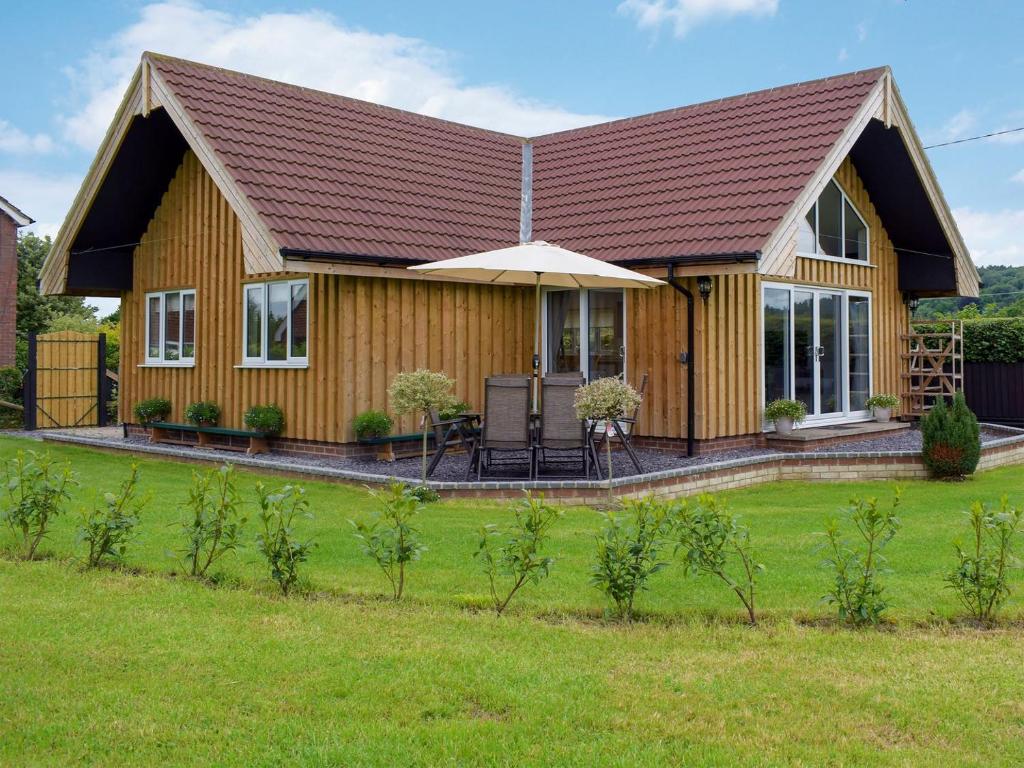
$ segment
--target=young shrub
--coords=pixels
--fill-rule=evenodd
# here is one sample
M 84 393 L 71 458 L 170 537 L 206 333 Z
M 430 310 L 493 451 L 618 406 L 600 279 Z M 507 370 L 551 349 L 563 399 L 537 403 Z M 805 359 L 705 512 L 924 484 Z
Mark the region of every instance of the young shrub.
M 141 424 L 147 424 L 166 420 L 170 414 L 172 409 L 170 400 L 164 398 L 151 398 L 138 402 L 133 409 L 134 414 Z
M 922 443 L 922 459 L 933 477 L 941 479 L 960 479 L 975 472 L 980 456 L 980 432 L 976 416 L 970 411 L 962 392 L 956 392 L 951 409 L 947 407 L 943 398 L 938 398 L 934 406 L 921 421 Z
M 1009 595 L 1008 571 L 1021 565 L 1014 555 L 1014 544 L 1024 521 L 1024 509 L 1009 506 L 1007 497 L 1003 496 L 998 511 L 992 512 L 980 501 L 974 502 L 967 514 L 972 537 L 966 546 L 960 542 L 954 543 L 958 561 L 957 567 L 946 576 L 945 580 L 974 620 L 981 622 L 990 622 Z
M 392 420 L 384 411 L 370 410 L 357 415 L 353 422 L 353 428 L 357 439 L 360 440 L 385 437 L 390 434 L 393 424 Z
M 824 565 L 834 572 L 834 586 L 823 599 L 837 608 L 840 619 L 858 626 L 878 623 L 888 603 L 880 576 L 888 572 L 885 559 L 881 552 L 899 530 L 900 522 L 897 513 L 903 490 L 897 487 L 892 503 L 888 508 L 882 509 L 877 498 L 853 499 L 850 505 L 849 515 L 859 540 L 854 545 L 841 537 L 838 520 L 831 520 L 824 534 L 828 553 Z
M 139 468 L 137 463 L 132 463 L 128 477 L 123 481 L 117 493 L 104 493 L 101 502 L 90 511 L 83 511 L 81 525 L 78 532 L 78 541 L 87 545 L 85 564 L 89 567 L 96 567 L 106 564 L 123 564 L 128 544 L 135 535 L 140 512 L 148 501 L 148 497 L 138 498 L 137 491 Z
M 304 488 L 288 485 L 271 493 L 262 482 L 257 482 L 256 489 L 261 529 L 256 536 L 257 547 L 267 563 L 271 576 L 286 597 L 299 578 L 299 566 L 307 560 L 314 545 L 311 541 L 300 541 L 295 534 L 295 524 L 301 518 L 312 519 Z
M 242 528 L 247 520 L 241 513 L 243 504 L 235 486 L 232 466 L 225 465 L 216 470 L 212 470 L 201 474 L 193 470 L 192 481 L 186 506 L 188 513 L 181 523 L 186 545 L 182 553 L 191 576 L 203 578 L 214 562 L 237 548 Z
M 411 488 L 411 492 L 418 500 L 424 504 L 434 503 L 440 500 L 440 494 L 434 489 L 427 486 L 419 485 Z
M 605 521 L 601 534 L 597 538 L 597 549 L 595 561 L 591 568 L 591 584 L 597 587 L 613 601 L 617 615 L 627 621 L 632 619 L 636 594 L 645 589 L 650 578 L 669 564 L 661 558 L 662 549 L 666 546 L 674 524 L 672 507 L 651 497 L 640 500 L 626 500 L 624 510 L 602 513 Z
M 574 402 L 577 418 L 601 422 L 605 422 L 605 429 L 612 429 L 611 421 L 635 410 L 640 404 L 642 397 L 633 387 L 617 377 L 600 378 L 580 388 L 575 393 Z M 608 497 L 612 500 L 612 486 L 613 474 L 611 454 L 611 440 L 605 440 L 608 470 Z
M 421 369 L 414 372 L 404 372 L 396 375 L 388 391 L 392 409 L 398 414 L 415 413 L 421 415 L 422 437 L 421 483 L 427 483 L 427 447 L 430 428 L 430 411 L 434 409 L 442 411 L 452 407 L 456 401 L 451 391 L 455 382 L 443 373 Z
M 185 410 L 185 418 L 188 422 L 197 426 L 212 426 L 217 424 L 221 414 L 221 409 L 215 402 L 209 401 L 201 401 L 190 403 Z
M 538 584 L 547 577 L 554 558 L 541 555 L 548 537 L 550 528 L 562 514 L 558 509 L 544 503 L 543 497 L 536 499 L 527 493 L 525 499 L 511 507 L 514 519 L 504 530 L 492 523 L 481 527 L 478 549 L 474 555 L 481 561 L 483 570 L 489 581 L 490 594 L 496 613 L 500 615 L 518 591 L 527 583 Z M 499 583 L 503 577 L 506 581 L 499 589 Z
M 49 453 L 42 454 L 32 451 L 18 451 L 15 458 L 9 461 L 6 466 L 4 485 L 7 493 L 7 502 L 0 513 L 12 530 L 21 537 L 22 554 L 25 559 L 33 559 L 40 544 L 47 534 L 52 520 L 64 512 L 64 505 L 70 498 L 70 490 L 78 484 L 69 462 L 57 463 Z
M 756 624 L 755 593 L 757 576 L 765 567 L 756 561 L 750 541 L 749 530 L 738 523 L 738 519 L 728 511 L 724 503 L 709 494 L 703 494 L 695 505 L 685 503 L 680 506 L 676 529 L 678 540 L 677 551 L 683 551 L 686 573 L 705 574 L 719 578 L 737 595 L 747 612 L 750 624 Z
M 243 419 L 245 426 L 252 431 L 259 432 L 269 435 L 278 435 L 283 431 L 285 422 L 283 411 L 276 405 L 256 405 L 249 408 L 245 413 Z
M 355 534 L 363 552 L 374 560 L 388 579 L 395 600 L 401 599 L 405 585 L 405 572 L 407 564 L 418 559 L 426 548 L 419 540 L 419 531 L 412 525 L 412 521 L 422 510 L 424 506 L 414 491 L 401 482 L 391 482 L 386 491 L 373 491 L 372 496 L 381 504 L 381 509 L 370 522 L 350 521 L 355 529 Z

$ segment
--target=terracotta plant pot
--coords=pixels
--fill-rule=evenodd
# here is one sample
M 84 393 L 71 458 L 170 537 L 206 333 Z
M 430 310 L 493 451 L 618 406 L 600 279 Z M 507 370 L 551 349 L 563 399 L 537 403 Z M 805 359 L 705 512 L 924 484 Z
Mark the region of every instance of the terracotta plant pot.
M 892 413 L 892 408 L 879 408 L 877 407 L 873 409 L 876 422 L 881 423 L 889 423 Z
M 788 417 L 780 417 L 774 421 L 776 433 L 782 436 L 788 435 L 792 433 L 794 427 L 793 420 Z

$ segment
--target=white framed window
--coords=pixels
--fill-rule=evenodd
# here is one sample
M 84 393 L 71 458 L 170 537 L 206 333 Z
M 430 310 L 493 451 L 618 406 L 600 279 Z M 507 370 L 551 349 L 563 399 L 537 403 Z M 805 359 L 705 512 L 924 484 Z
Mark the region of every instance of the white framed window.
M 180 289 L 171 291 L 153 292 L 145 294 L 145 360 L 147 365 L 160 365 L 188 367 L 194 365 L 196 348 L 196 289 Z
M 624 289 L 564 289 L 552 288 L 544 290 L 542 320 L 542 368 L 545 373 L 581 371 L 588 381 L 611 376 L 625 376 L 626 346 L 625 295 Z
M 869 229 L 864 219 L 839 184 L 832 179 L 807 213 L 798 223 L 797 250 L 798 255 L 824 259 L 869 263 Z
M 803 285 L 764 283 L 762 289 L 762 329 L 761 362 L 762 407 L 773 400 L 781 398 L 802 401 L 807 409 L 809 422 L 828 423 L 861 420 L 871 417 L 865 402 L 872 393 L 873 377 L 872 359 L 871 294 L 867 292 Z
M 308 362 L 308 279 L 299 279 L 257 283 L 248 283 L 243 286 L 243 366 L 272 367 L 305 367 Z

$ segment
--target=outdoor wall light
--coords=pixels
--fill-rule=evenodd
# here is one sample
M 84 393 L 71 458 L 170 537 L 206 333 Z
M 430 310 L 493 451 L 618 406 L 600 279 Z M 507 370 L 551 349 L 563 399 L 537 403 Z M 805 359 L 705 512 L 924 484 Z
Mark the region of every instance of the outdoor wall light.
M 702 301 L 706 303 L 711 293 L 713 284 L 712 279 L 708 276 L 700 276 L 697 280 L 697 287 Z
M 920 304 L 920 299 L 916 295 L 910 294 L 904 294 L 904 302 L 910 311 L 912 316 L 915 314 Z

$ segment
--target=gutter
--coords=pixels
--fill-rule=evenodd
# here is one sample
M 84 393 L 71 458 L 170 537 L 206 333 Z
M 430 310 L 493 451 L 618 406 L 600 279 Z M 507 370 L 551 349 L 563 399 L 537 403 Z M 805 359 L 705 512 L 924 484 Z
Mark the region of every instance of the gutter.
M 378 266 L 385 266 L 406 267 L 417 264 L 423 263 L 421 260 L 374 256 L 361 254 L 340 253 L 287 248 L 282 248 L 278 251 L 283 259 L 294 259 L 304 261 L 314 261 L 340 263 L 367 264 Z
M 690 265 L 694 266 L 742 263 L 756 263 L 760 261 L 762 254 L 760 250 L 749 252 L 697 254 L 692 255 L 664 258 L 640 258 L 619 260 L 612 263 L 625 267 L 659 266 Z
M 695 398 L 694 393 L 696 376 L 693 355 L 695 343 L 695 324 L 694 298 L 692 292 L 674 276 L 674 262 L 668 262 L 667 283 L 686 298 L 687 306 L 687 349 L 680 356 L 680 362 L 687 366 L 687 457 L 693 457 L 695 453 Z

